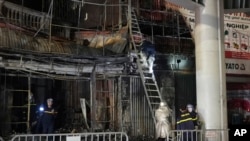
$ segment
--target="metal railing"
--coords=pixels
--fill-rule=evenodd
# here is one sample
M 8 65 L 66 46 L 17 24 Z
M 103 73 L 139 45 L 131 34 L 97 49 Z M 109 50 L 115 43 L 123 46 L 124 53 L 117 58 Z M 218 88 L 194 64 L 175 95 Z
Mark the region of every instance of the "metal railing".
M 223 129 L 209 129 L 205 130 L 172 130 L 169 132 L 169 136 L 167 137 L 166 141 L 227 141 L 228 139 L 229 130 Z
M 51 18 L 47 13 L 36 11 L 19 5 L 9 2 L 4 2 L 3 7 L 3 13 L 6 18 L 7 20 L 8 18 L 8 22 L 15 25 L 28 28 L 35 30 L 40 30 L 38 29 L 45 30 L 49 30 L 49 22 Z
M 11 141 L 101 141 L 128 141 L 128 137 L 126 133 L 124 132 L 97 132 L 93 133 L 79 133 L 55 134 L 28 134 L 14 135 L 11 139 Z
M 225 9 L 235 9 L 246 8 L 250 8 L 250 1 L 248 0 L 224 0 L 224 5 Z

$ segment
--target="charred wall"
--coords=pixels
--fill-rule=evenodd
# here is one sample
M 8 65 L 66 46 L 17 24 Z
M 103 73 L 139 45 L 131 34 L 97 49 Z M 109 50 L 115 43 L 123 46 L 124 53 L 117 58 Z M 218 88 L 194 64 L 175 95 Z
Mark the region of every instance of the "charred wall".
M 5 136 L 14 133 L 41 133 L 40 130 L 36 130 L 38 117 L 40 113 L 38 109 L 42 106 L 45 106 L 47 98 L 54 98 L 54 106 L 58 113 L 55 124 L 56 132 L 61 133 L 68 133 L 73 131 L 77 132 L 96 131 L 118 131 L 120 126 L 120 122 L 118 119 L 118 114 L 119 109 L 117 105 L 118 101 L 118 86 L 117 79 L 113 78 L 109 78 L 105 79 L 99 78 L 94 81 L 87 80 L 78 80 L 62 79 L 58 78 L 56 79 L 33 75 L 26 75 L 16 72 L 10 72 L 6 70 L 1 70 L 0 81 L 1 79 L 1 90 L 0 97 L 1 101 L 0 108 L 0 124 L 1 130 L 0 135 Z M 86 102 L 86 116 L 83 115 L 80 99 L 84 98 Z
M 54 79 L 43 77 L 34 77 L 24 76 L 22 73 L 18 75 L 18 72 L 8 73 L 1 69 L 1 74 L 0 78 L 1 82 L 1 90 L 0 97 L 2 101 L 0 105 L 1 106 L 0 119 L 1 135 L 4 136 L 8 135 L 14 132 L 17 133 L 35 133 L 36 123 L 38 119 L 39 113 L 39 107 L 46 105 L 46 99 L 50 97 L 54 99 L 54 106 L 58 113 L 55 125 L 56 129 L 65 129 L 65 131 L 58 131 L 61 132 L 69 132 L 69 129 L 77 128 L 79 130 L 77 127 L 85 127 L 82 123 L 82 115 L 80 103 L 80 98 L 84 98 L 89 102 L 90 94 L 90 89 L 89 82 L 85 80 L 79 81 L 62 80 Z

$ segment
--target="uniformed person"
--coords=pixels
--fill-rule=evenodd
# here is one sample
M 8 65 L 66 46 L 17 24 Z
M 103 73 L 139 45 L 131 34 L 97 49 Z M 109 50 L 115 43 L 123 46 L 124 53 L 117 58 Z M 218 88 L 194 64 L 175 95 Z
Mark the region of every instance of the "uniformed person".
M 180 109 L 181 113 L 180 117 L 177 120 L 177 130 L 191 130 L 189 131 L 182 131 L 181 134 L 181 141 L 196 141 L 196 132 L 194 131 L 190 131 L 193 130 L 197 129 L 197 114 L 194 109 L 194 106 L 190 104 L 187 105 L 185 110 Z
M 44 134 L 49 134 L 54 132 L 54 129 L 55 117 L 57 113 L 53 107 L 53 100 L 52 98 L 48 98 L 47 101 L 47 105 L 44 109 L 44 112 L 42 118 L 42 130 Z

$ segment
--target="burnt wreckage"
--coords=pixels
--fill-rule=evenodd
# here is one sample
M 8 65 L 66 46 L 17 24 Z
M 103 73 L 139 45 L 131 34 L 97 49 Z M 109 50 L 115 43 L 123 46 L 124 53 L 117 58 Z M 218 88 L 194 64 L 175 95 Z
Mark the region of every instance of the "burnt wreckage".
M 170 14 L 163 13 L 168 11 L 163 0 L 155 2 L 152 6 L 159 12 L 150 12 L 145 1 L 144 8 L 140 10 L 131 8 L 140 6 L 143 1 L 132 1 L 134 2 L 111 0 L 82 1 L 74 0 L 39 0 L 34 3 L 30 0 L 0 0 L 1 4 L 0 41 L 0 64 L 1 80 L 0 107 L 1 137 L 14 133 L 32 133 L 39 116 L 39 106 L 43 105 L 48 96 L 54 98 L 58 113 L 56 126 L 57 132 L 116 131 L 125 131 L 131 136 L 145 135 L 153 137 L 155 133 L 155 124 L 154 111 L 161 101 L 166 101 L 172 110 L 174 106 L 174 85 L 173 70 L 178 69 L 180 60 L 178 64 L 170 64 L 167 62 L 177 56 L 171 53 L 179 53 L 178 58 L 193 57 L 194 46 L 187 27 L 179 28 L 177 33 L 175 28 L 169 27 L 175 22 L 162 26 L 158 23 L 167 19 L 182 18 L 177 13 L 170 10 Z M 169 70 L 163 75 L 154 75 L 154 73 L 145 73 L 148 69 L 141 66 L 140 57 L 138 53 L 144 39 L 154 40 L 157 47 L 156 51 L 163 53 L 155 56 L 155 68 Z M 185 50 L 177 45 L 181 40 Z M 161 31 L 165 31 L 164 36 L 160 35 Z M 174 115 L 169 121 L 174 122 Z M 141 21 L 136 17 L 142 17 Z M 178 32 L 182 32 L 182 38 Z M 153 26 L 153 30 L 148 29 Z M 162 61 L 166 64 L 161 65 Z

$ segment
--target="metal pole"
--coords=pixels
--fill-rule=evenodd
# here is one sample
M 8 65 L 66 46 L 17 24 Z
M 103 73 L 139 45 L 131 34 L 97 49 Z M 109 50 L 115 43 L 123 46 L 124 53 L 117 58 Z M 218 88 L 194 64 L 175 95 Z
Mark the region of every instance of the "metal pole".
M 93 132 L 96 125 L 96 118 L 95 120 L 96 114 L 96 77 L 95 79 L 96 75 L 96 71 L 95 73 L 96 65 L 97 64 L 94 64 L 91 76 L 90 86 L 91 94 L 90 106 L 91 108 L 91 129 Z
M 123 118 L 122 118 L 124 110 L 123 112 L 122 107 L 122 82 L 121 84 L 122 80 L 122 78 L 123 77 L 119 76 L 117 81 L 118 85 L 117 87 L 118 89 L 117 100 L 118 98 L 117 105 L 117 109 L 118 115 L 117 113 L 118 123 L 120 123 L 118 128 L 120 132 L 121 131 L 124 132 L 123 127 L 124 123 L 123 122 Z
M 79 32 L 80 23 L 81 15 L 81 9 L 82 5 L 80 3 L 78 6 L 78 19 L 77 28 Z
M 128 20 L 127 23 L 128 21 L 127 25 L 129 26 L 129 33 L 132 34 L 132 28 L 131 19 L 132 21 L 131 12 L 131 0 L 128 0 L 128 12 L 127 10 L 128 14 L 127 12 L 128 16 Z M 132 49 L 132 45 L 130 41 L 130 49 Z M 130 40 L 132 40 L 131 38 Z
M 177 27 L 178 41 L 178 53 L 182 52 L 180 50 L 181 39 L 180 41 L 180 28 L 179 30 L 180 26 L 179 21 L 180 16 L 177 12 L 176 14 L 177 22 Z M 178 65 L 179 65 L 179 64 L 178 63 Z
M 106 3 L 107 5 L 107 0 L 105 1 L 104 12 L 104 23 L 103 30 L 106 30 L 106 26 L 107 12 L 107 7 Z
M 118 24 L 120 26 L 118 26 L 120 30 L 122 27 L 122 8 L 123 8 L 121 4 L 122 4 L 122 0 L 119 0 L 119 15 Z
M 31 92 L 31 78 L 29 75 L 28 80 L 28 95 L 27 100 L 28 98 L 28 102 L 27 107 L 28 105 L 27 109 L 28 107 L 27 112 L 27 131 L 29 134 L 30 130 L 30 125 L 29 127 L 30 119 L 30 112 L 31 108 L 30 110 L 31 106 L 30 108 L 31 104 L 31 95 L 32 97 Z
M 51 28 L 52 23 L 53 11 L 53 2 L 54 0 L 51 1 L 51 6 L 50 17 L 49 30 L 49 52 L 51 52 L 51 32 L 52 28 L 51 30 L 52 26 Z
M 132 92 L 133 92 L 132 87 L 132 79 L 133 79 L 135 78 L 129 77 L 129 101 L 130 107 L 129 105 L 130 117 L 130 121 L 132 128 L 131 126 L 132 130 L 133 131 L 131 131 L 133 135 L 136 134 L 135 129 L 135 121 L 134 117 L 135 117 L 134 113 L 134 109 L 133 105 L 134 107 L 133 103 L 134 104 Z

